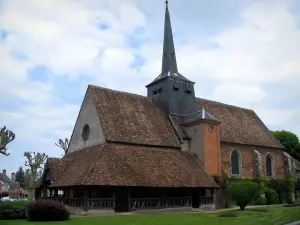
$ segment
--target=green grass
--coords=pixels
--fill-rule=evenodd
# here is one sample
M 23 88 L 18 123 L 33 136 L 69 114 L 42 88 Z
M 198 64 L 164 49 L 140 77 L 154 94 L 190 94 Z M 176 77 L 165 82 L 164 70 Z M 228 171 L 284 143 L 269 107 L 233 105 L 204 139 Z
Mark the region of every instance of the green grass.
M 104 225 L 197 225 L 201 224 L 214 225 L 279 225 L 289 223 L 295 221 L 300 220 L 300 207 L 291 207 L 289 208 L 285 207 L 276 206 L 264 208 L 269 212 L 262 212 L 252 211 L 254 208 L 245 209 L 245 211 L 235 210 L 225 212 L 235 212 L 239 217 L 232 218 L 218 217 L 220 213 L 200 213 L 178 214 L 145 215 L 123 216 L 90 217 L 72 217 L 72 219 L 68 221 L 58 222 L 31 222 L 23 220 L 9 221 L 0 221 L 0 224 L 11 225 L 43 225 L 41 224 L 54 225 Z

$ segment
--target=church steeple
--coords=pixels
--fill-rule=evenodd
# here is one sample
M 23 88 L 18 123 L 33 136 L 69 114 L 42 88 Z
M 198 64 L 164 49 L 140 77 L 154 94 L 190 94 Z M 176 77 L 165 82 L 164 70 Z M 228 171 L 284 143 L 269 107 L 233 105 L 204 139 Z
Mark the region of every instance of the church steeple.
M 192 82 L 186 78 L 178 72 L 175 49 L 172 30 L 169 9 L 167 0 L 166 1 L 164 28 L 163 52 L 162 57 L 162 63 L 161 72 L 159 76 L 149 84 L 146 86 L 148 90 L 148 97 L 154 97 L 164 103 L 168 112 L 172 114 L 176 114 L 183 115 L 197 111 L 196 110 L 196 104 L 194 92 L 194 82 Z
M 176 58 L 173 36 L 170 18 L 170 15 L 168 7 L 168 1 L 166 1 L 165 17 L 164 30 L 163 52 L 162 59 L 162 69 L 161 74 L 164 74 L 168 72 L 178 73 Z
M 166 5 L 165 12 L 164 31 L 163 50 L 162 59 L 162 63 L 161 74 L 153 81 L 149 84 L 149 85 L 158 81 L 168 76 L 174 77 L 175 78 L 179 78 L 183 80 L 190 81 L 178 72 L 176 57 L 175 49 L 174 44 L 173 35 L 169 10 L 168 6 L 168 2 L 167 0 L 165 1 Z

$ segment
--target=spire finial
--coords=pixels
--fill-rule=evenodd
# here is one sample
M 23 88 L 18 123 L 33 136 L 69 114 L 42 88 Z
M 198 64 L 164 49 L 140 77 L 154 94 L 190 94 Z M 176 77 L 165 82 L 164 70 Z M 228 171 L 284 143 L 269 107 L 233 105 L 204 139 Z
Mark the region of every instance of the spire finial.
M 166 5 L 168 5 L 168 0 L 165 1 Z

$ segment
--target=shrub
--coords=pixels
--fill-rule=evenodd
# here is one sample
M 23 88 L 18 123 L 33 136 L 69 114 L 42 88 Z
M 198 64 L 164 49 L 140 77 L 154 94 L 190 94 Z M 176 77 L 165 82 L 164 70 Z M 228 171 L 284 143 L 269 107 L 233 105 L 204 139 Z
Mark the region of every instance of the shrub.
M 280 203 L 289 203 L 289 204 L 293 203 L 295 199 L 294 200 L 295 187 L 296 181 L 291 177 L 284 179 L 273 179 L 269 181 L 268 182 L 268 187 L 276 190 L 277 193 L 279 193 L 279 197 Z
M 62 203 L 52 200 L 41 199 L 39 200 L 28 203 L 28 219 L 31 221 L 59 221 L 68 220 L 69 218 L 69 213 L 66 207 Z
M 26 219 L 25 209 L 26 209 L 27 202 L 25 201 L 16 201 L 12 202 L 8 201 L 3 201 L 1 202 L 0 203 L 0 220 L 11 220 L 22 219 Z
M 269 188 L 268 188 L 265 193 L 266 199 L 267 199 L 267 203 L 268 205 L 277 204 L 279 203 L 279 198 L 278 194 L 275 189 Z
M 229 192 L 232 199 L 233 200 L 235 200 L 237 205 L 239 206 L 241 210 L 244 210 L 246 206 L 252 202 L 259 197 L 260 193 L 260 191 L 259 187 L 257 183 L 249 180 L 240 180 L 240 181 L 232 183 L 229 188 Z
M 229 199 L 225 201 L 225 208 L 232 208 L 232 201 Z
M 261 195 L 262 196 L 260 196 L 255 200 L 254 204 L 257 205 L 265 205 L 267 202 L 266 197 L 265 197 Z

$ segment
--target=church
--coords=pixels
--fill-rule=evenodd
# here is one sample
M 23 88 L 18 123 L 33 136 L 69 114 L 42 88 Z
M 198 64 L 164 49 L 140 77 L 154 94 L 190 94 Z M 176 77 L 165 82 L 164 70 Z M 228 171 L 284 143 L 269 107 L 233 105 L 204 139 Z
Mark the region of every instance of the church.
M 162 63 L 161 73 L 152 82 L 146 85 L 147 91 L 147 96 L 140 95 L 89 85 L 85 94 L 70 141 L 67 153 L 61 159 L 49 158 L 46 164 L 43 176 L 36 184 L 36 198 L 45 196 L 45 190 L 50 190 L 50 197 L 57 198 L 67 205 L 89 209 L 111 209 L 117 212 L 128 212 L 141 209 L 183 207 L 200 208 L 206 205 L 212 205 L 216 208 L 222 207 L 219 191 L 218 179 L 225 173 L 230 177 L 253 178 L 259 177 L 272 178 L 283 178 L 289 176 L 293 168 L 293 162 L 290 156 L 284 152 L 284 148 L 253 110 L 196 97 L 195 88 L 195 83 L 180 73 L 177 63 L 168 5 L 166 1 Z M 64 195 L 57 195 L 62 190 Z

